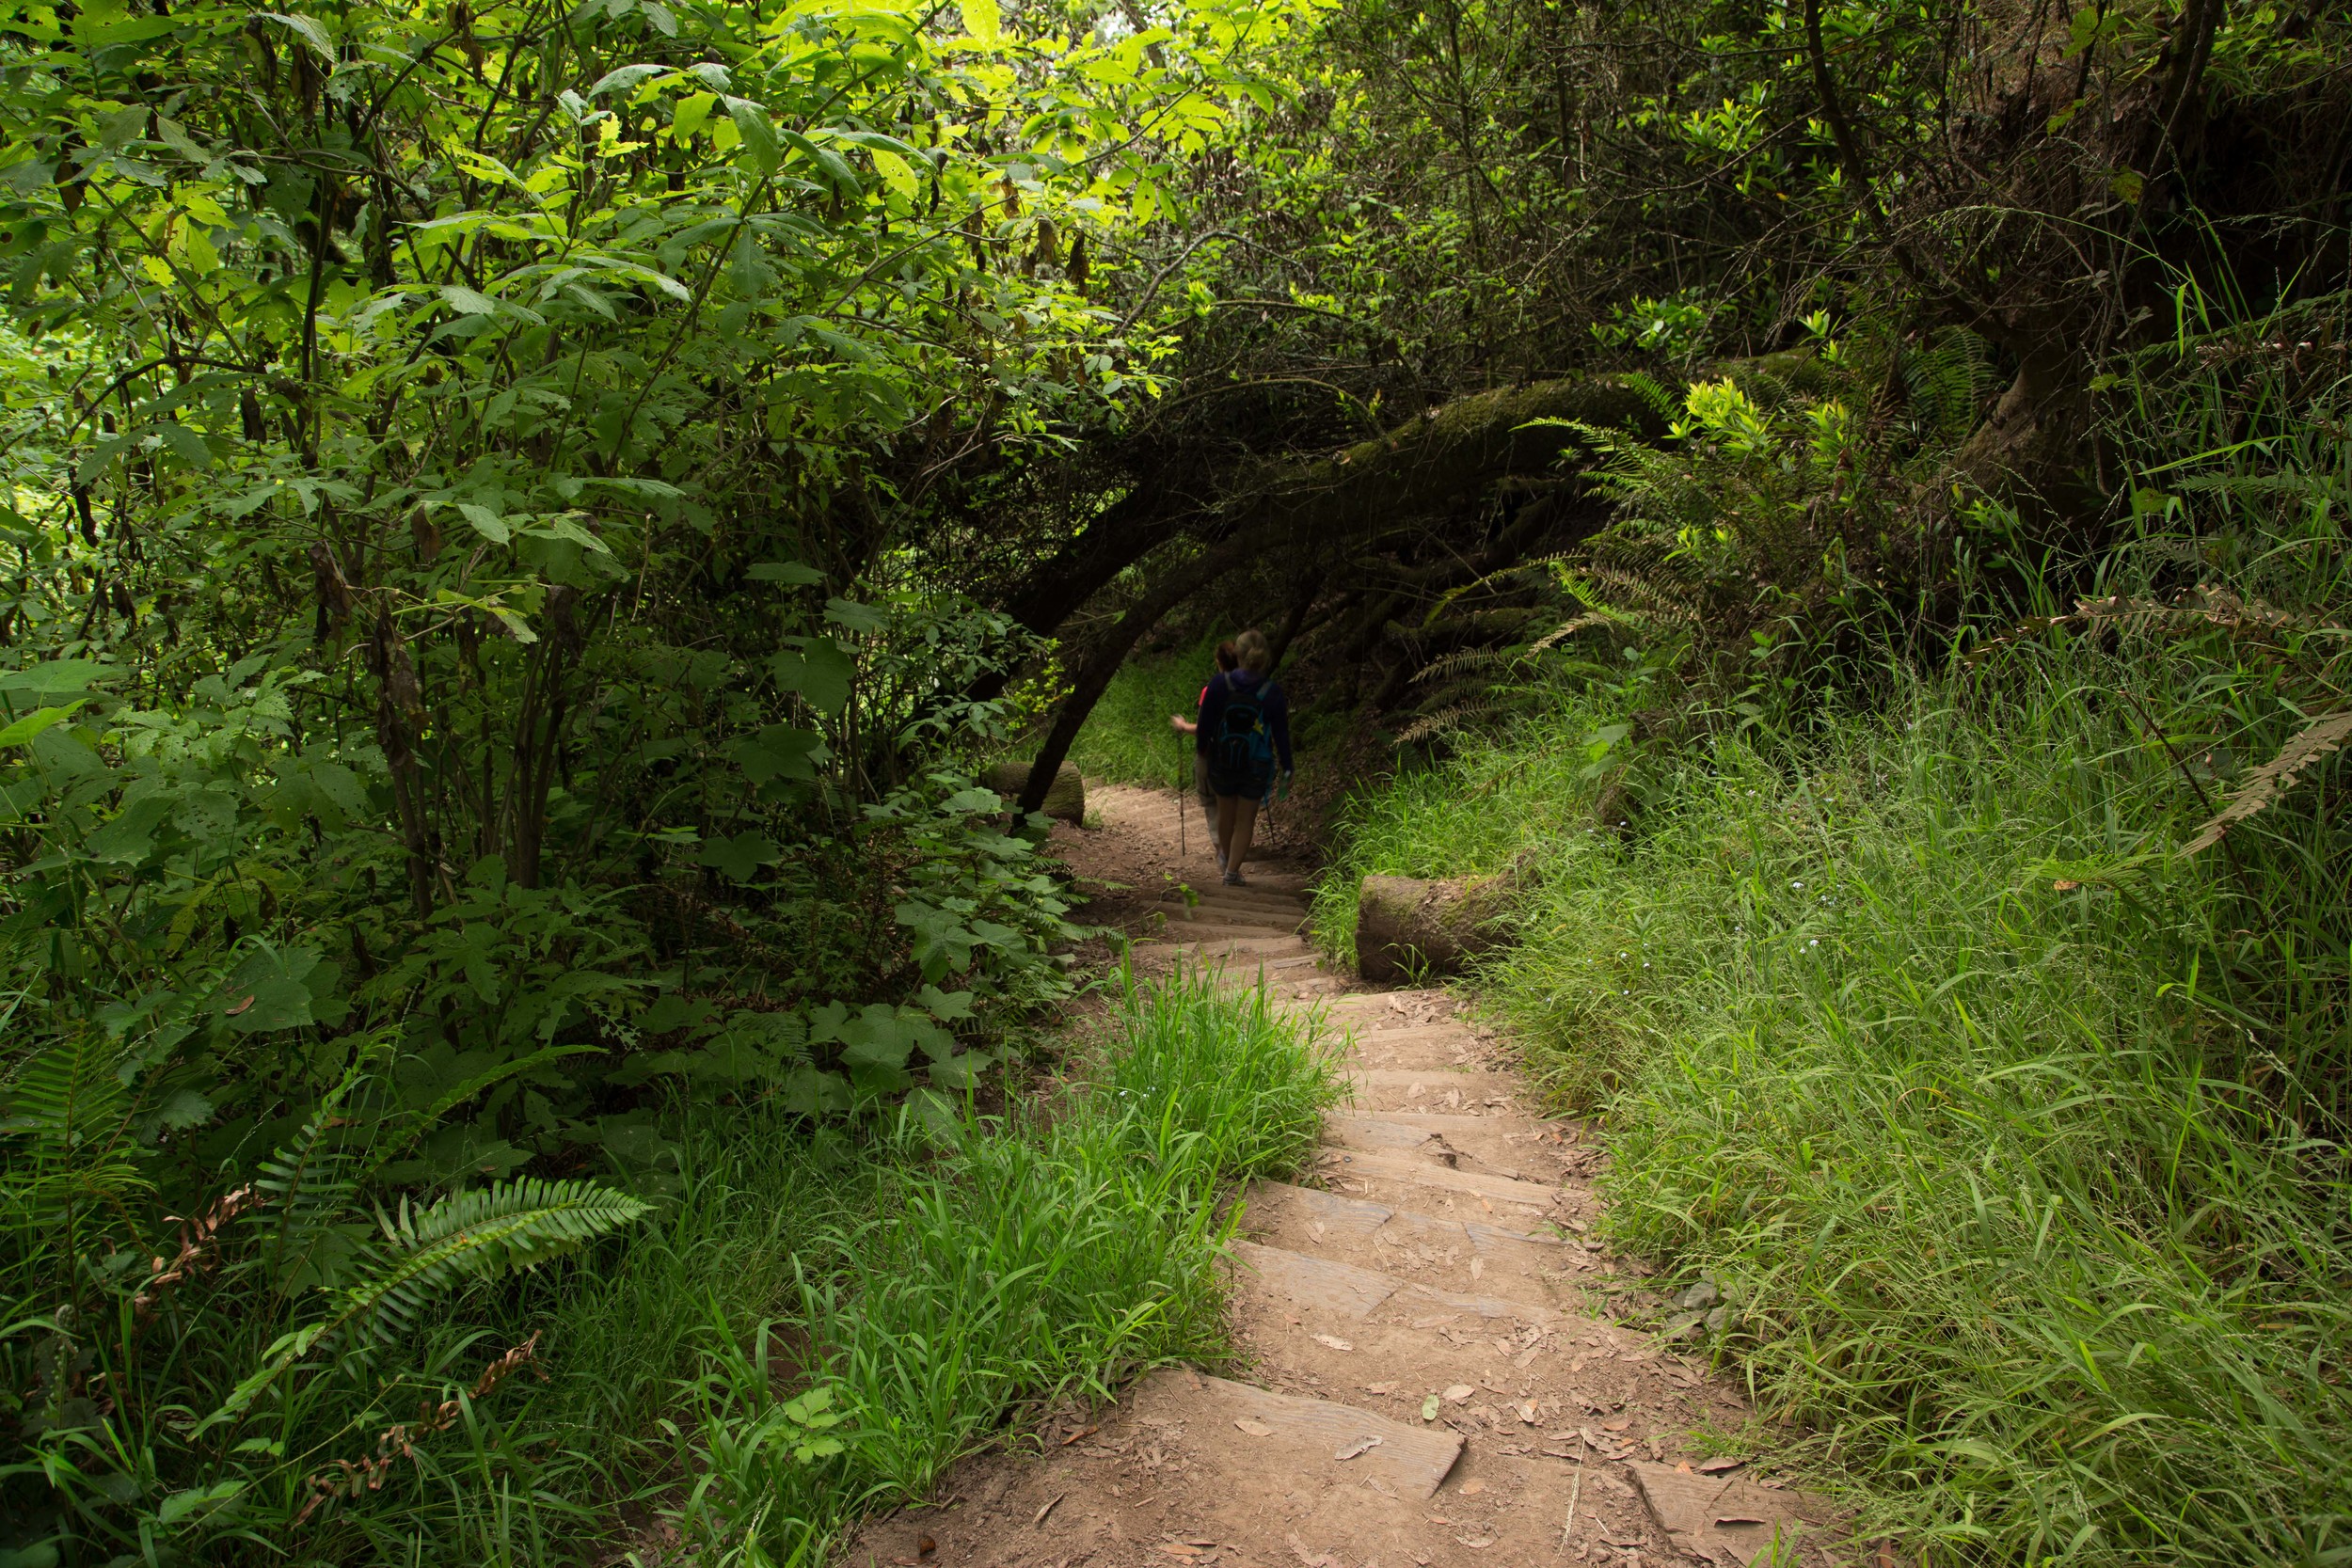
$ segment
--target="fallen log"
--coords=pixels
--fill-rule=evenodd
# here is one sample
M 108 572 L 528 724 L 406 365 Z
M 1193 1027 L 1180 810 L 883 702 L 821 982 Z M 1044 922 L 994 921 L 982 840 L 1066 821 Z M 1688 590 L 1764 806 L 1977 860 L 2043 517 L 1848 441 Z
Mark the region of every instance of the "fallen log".
M 1081 826 L 1085 821 L 1085 790 L 1082 777 L 1075 767 L 1065 763 L 1057 768 L 1038 808 L 1050 817 Z M 1029 764 L 1017 762 L 993 765 L 983 773 L 982 784 L 999 795 L 1016 800 L 1028 786 L 1032 769 Z
M 1473 958 L 1493 950 L 1508 938 L 1505 917 L 1517 888 L 1517 878 L 1509 872 L 1484 877 L 1432 879 L 1367 875 L 1359 888 L 1356 942 L 1359 975 L 1374 982 L 1456 974 Z

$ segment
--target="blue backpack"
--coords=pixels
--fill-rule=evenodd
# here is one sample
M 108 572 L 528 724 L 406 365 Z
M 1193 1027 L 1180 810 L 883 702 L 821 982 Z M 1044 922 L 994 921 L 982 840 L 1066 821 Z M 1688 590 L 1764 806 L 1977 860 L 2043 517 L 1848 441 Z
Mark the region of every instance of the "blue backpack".
M 1222 716 L 1222 729 L 1214 738 L 1210 763 L 1216 773 L 1228 778 L 1247 778 L 1262 784 L 1272 780 L 1276 758 L 1272 730 L 1264 713 L 1264 701 L 1273 682 L 1263 678 L 1246 692 L 1233 687 L 1228 676 L 1227 698 Z

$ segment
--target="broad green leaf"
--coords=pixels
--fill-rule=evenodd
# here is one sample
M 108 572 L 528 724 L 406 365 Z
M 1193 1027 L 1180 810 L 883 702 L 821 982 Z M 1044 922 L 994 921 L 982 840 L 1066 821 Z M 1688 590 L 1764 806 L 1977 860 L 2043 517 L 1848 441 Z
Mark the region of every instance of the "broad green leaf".
M 277 22 L 290 30 L 331 69 L 335 55 L 334 46 L 321 24 L 309 17 L 294 14 L 266 11 L 260 13 L 264 19 Z
M 303 981 L 319 963 L 319 955 L 312 949 L 296 947 L 280 950 L 264 947 L 252 952 L 222 984 L 215 997 L 215 1011 L 236 1032 L 249 1034 L 274 1032 L 308 1025 L 313 1022 L 311 990 Z
M 437 291 L 442 298 L 460 312 L 469 314 L 497 315 L 501 309 L 499 302 L 470 288 L 457 284 L 443 284 Z
M 772 174 L 781 164 L 781 148 L 776 130 L 766 109 L 756 103 L 730 95 L 722 101 L 761 174 Z
M 960 8 L 967 33 L 984 42 L 995 43 L 1001 33 L 1001 17 L 997 0 L 960 0 Z
M 78 699 L 62 706 L 44 707 L 11 723 L 0 731 L 0 747 L 24 745 L 53 726 L 69 719 L 85 705 L 87 699 Z
M 494 544 L 503 545 L 511 542 L 512 531 L 506 520 L 494 511 L 476 503 L 456 503 L 455 509 L 474 530 Z
M 807 638 L 803 651 L 781 653 L 771 659 L 769 667 L 779 688 L 799 693 L 810 705 L 828 717 L 837 717 L 847 706 L 855 674 L 855 666 L 850 656 L 827 637 Z
M 755 879 L 762 867 L 774 863 L 781 858 L 779 850 L 764 833 L 755 831 L 706 840 L 698 856 L 698 863 L 716 869 L 733 880 L 746 882 Z

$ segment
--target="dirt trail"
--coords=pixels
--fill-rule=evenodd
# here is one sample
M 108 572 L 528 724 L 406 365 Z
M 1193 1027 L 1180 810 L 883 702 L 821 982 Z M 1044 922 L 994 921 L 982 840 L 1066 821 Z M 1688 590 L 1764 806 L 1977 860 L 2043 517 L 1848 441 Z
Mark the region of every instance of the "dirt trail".
M 1176 1562 L 1245 1568 L 1493 1568 L 1502 1564 L 1827 1563 L 1823 1509 L 1740 1467 L 1704 1460 L 1685 1434 L 1740 1428 L 1748 1411 L 1728 1385 L 1608 1313 L 1631 1267 L 1586 1238 L 1598 1208 L 1590 1180 L 1605 1156 L 1585 1129 L 1534 1113 L 1505 1049 L 1473 1025 L 1441 990 L 1369 992 L 1328 969 L 1301 937 L 1307 879 L 1297 869 L 1252 861 L 1247 889 L 1218 888 L 1195 809 L 1183 860 L 1171 795 L 1104 786 L 1089 791 L 1102 827 L 1056 836 L 1083 879 L 1128 884 L 1089 911 L 1134 933 L 1138 965 L 1216 964 L 1232 984 L 1259 984 L 1345 1031 L 1354 1101 L 1327 1117 L 1323 1150 L 1298 1184 L 1259 1182 L 1249 1189 L 1233 1266 L 1232 1321 L 1241 1360 L 1231 1380 L 1183 1367 L 1146 1376 L 1114 1408 L 1049 1423 L 1038 1443 L 960 1465 L 932 1506 L 875 1522 L 854 1542 L 847 1562 L 1020 1568 L 1168 1568 Z M 1191 880 L 1195 902 L 1168 889 L 1168 877 Z

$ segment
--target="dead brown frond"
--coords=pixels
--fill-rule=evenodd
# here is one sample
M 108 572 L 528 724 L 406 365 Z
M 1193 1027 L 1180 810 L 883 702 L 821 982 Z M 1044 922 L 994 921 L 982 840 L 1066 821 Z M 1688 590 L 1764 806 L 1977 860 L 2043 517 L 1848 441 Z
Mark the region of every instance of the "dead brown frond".
M 1397 736 L 1398 744 L 1414 744 L 1463 729 L 1479 721 L 1504 711 L 1504 705 L 1490 698 L 1482 698 L 1452 705 L 1417 719 Z
M 1521 656 L 1520 651 L 1513 648 L 1480 647 L 1461 650 L 1436 659 L 1421 668 L 1412 677 L 1414 684 L 1447 679 L 1472 672 L 1516 663 Z
M 150 1279 L 134 1298 L 135 1321 L 144 1324 L 159 1305 L 162 1294 L 205 1266 L 220 1230 L 255 1201 L 256 1189 L 248 1184 L 221 1196 L 200 1218 L 175 1217 L 182 1227 L 178 1256 L 167 1263 L 161 1256 L 151 1259 Z
M 1612 624 L 1607 616 L 1597 611 L 1592 611 L 1573 618 L 1558 626 L 1530 645 L 1527 651 L 1530 656 L 1549 651 L 1578 631 Z
M 362 1492 L 379 1490 L 394 1463 L 401 1458 L 414 1459 L 416 1439 L 449 1429 L 458 1418 L 467 1402 L 479 1402 L 512 1374 L 534 1359 L 539 1334 L 535 1332 L 528 1339 L 509 1349 L 483 1370 L 465 1400 L 453 1399 L 421 1407 L 416 1422 L 393 1424 L 379 1438 L 373 1455 L 358 1461 L 338 1460 L 332 1469 L 314 1473 L 304 1482 L 310 1494 L 293 1522 L 298 1528 L 331 1499 L 356 1497 Z
M 2282 633 L 2334 629 L 2316 619 L 2294 615 L 2214 583 L 2182 591 L 2170 602 L 2128 595 L 2079 601 L 2072 613 L 2027 618 L 2008 633 L 1983 644 L 1966 656 L 1972 663 L 1999 650 L 2066 626 L 2108 627 L 2121 632 L 2178 636 L 2213 628 L 2228 631 L 2234 637 L 2264 637 Z
M 2263 811 L 2294 785 L 2298 773 L 2344 746 L 2352 736 L 2352 709 L 2319 717 L 2293 736 L 2270 761 L 2252 770 L 2232 794 L 2222 808 L 2181 848 L 2184 855 L 2193 855 L 2218 844 L 2233 827 Z

